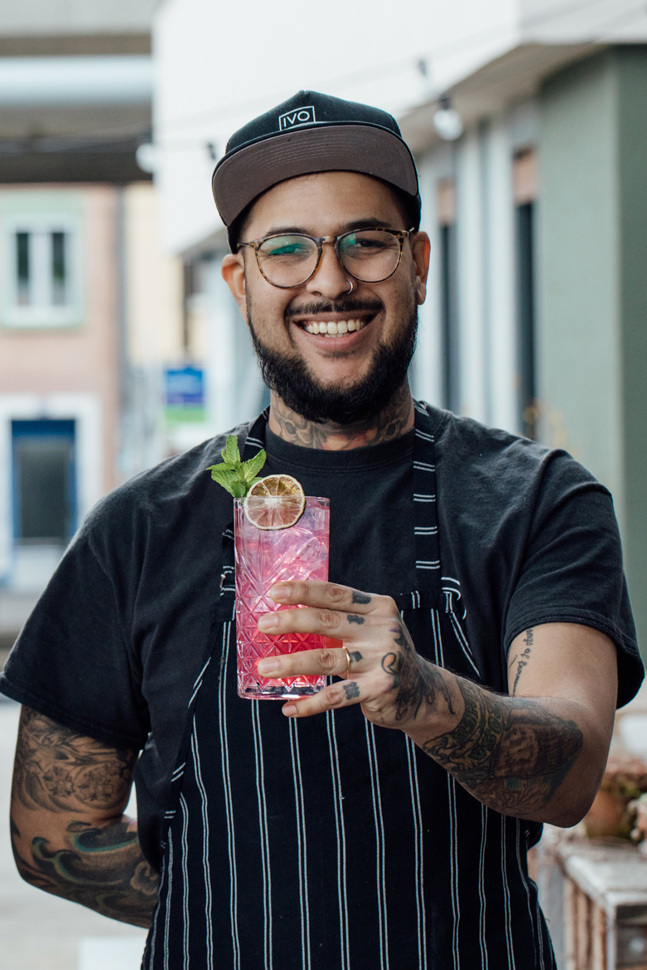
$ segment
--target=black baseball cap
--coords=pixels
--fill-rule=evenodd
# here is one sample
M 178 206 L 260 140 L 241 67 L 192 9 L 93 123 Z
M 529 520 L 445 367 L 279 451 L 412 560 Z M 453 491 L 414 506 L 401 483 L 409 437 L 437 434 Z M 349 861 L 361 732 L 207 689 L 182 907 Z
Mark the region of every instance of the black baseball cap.
M 421 205 L 416 167 L 411 151 L 403 139 L 398 124 L 390 114 L 380 109 L 315 92 L 302 90 L 286 101 L 254 119 L 233 134 L 227 143 L 226 153 L 216 166 L 212 180 L 213 195 L 222 220 L 228 228 L 255 198 L 278 183 L 301 175 L 334 170 L 352 171 L 381 179 L 402 193 L 411 212 L 412 224 L 418 229 Z

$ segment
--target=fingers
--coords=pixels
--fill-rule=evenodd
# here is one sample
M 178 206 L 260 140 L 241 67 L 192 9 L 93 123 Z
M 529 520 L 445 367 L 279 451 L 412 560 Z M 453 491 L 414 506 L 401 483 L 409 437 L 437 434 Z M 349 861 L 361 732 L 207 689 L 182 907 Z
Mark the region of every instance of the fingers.
M 280 610 L 262 615 L 258 621 L 258 630 L 265 634 L 280 635 L 292 632 L 303 633 L 314 633 L 338 640 L 352 639 L 362 635 L 367 618 L 359 614 L 339 612 L 331 610 L 304 607 L 300 609 L 288 610 Z
M 264 658 L 258 661 L 257 670 L 261 676 L 274 678 L 279 677 L 283 679 L 299 675 L 306 675 L 345 676 L 349 671 L 352 665 L 352 654 L 344 647 L 332 649 L 328 648 L 308 650 L 293 654 L 285 654 Z M 358 651 L 354 651 L 355 656 L 360 658 L 362 654 Z
M 362 614 L 384 610 L 387 604 L 392 603 L 391 598 L 363 592 L 338 584 L 323 582 L 309 581 L 305 582 L 283 582 L 275 584 L 270 591 L 270 596 L 278 603 L 289 605 L 302 605 Z
M 403 646 L 402 621 L 394 601 L 389 597 L 366 593 L 338 584 L 309 581 L 278 583 L 270 591 L 271 598 L 282 607 L 295 607 L 264 614 L 259 618 L 258 628 L 262 633 L 279 636 L 291 633 L 310 633 L 323 635 L 326 647 L 263 658 L 257 665 L 258 673 L 263 677 L 284 679 L 300 675 L 323 675 L 344 678 L 329 685 L 313 696 L 289 703 L 282 709 L 286 716 L 305 717 L 335 708 L 359 703 L 363 706 L 389 694 L 398 678 L 392 659 Z
M 301 699 L 297 702 L 289 702 L 283 706 L 282 713 L 288 717 L 306 717 L 322 713 L 326 711 L 343 707 L 361 702 L 360 687 L 358 683 L 353 680 L 343 680 L 330 685 L 311 697 Z

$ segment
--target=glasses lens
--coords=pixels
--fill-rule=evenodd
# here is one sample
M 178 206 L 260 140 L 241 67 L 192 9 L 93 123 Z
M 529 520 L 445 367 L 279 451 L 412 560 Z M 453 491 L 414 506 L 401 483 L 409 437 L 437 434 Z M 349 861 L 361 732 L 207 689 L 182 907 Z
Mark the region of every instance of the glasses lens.
M 315 269 L 318 256 L 317 243 L 309 237 L 296 234 L 286 234 L 268 237 L 257 249 L 257 257 L 260 269 L 268 281 L 279 287 L 288 287 L 297 286 L 309 278 Z
M 398 237 L 387 230 L 361 230 L 346 234 L 339 240 L 339 256 L 343 265 L 357 280 L 365 282 L 379 282 L 391 276 L 398 266 L 401 251 Z

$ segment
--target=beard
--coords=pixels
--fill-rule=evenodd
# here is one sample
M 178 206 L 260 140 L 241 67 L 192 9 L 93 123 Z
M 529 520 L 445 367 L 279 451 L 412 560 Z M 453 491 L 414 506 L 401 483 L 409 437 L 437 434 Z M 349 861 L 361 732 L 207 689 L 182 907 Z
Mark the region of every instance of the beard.
M 415 349 L 418 324 L 418 309 L 413 300 L 400 331 L 390 344 L 381 343 L 376 347 L 367 375 L 350 386 L 321 383 L 298 353 L 277 353 L 262 343 L 253 325 L 251 300 L 248 304 L 248 320 L 251 336 L 263 379 L 267 386 L 281 398 L 285 405 L 308 421 L 322 424 L 328 422 L 345 426 L 371 418 L 384 410 L 403 385 Z M 307 308 L 310 315 L 325 317 L 326 313 L 341 312 L 351 315 L 360 308 L 375 311 L 383 307 L 339 304 Z

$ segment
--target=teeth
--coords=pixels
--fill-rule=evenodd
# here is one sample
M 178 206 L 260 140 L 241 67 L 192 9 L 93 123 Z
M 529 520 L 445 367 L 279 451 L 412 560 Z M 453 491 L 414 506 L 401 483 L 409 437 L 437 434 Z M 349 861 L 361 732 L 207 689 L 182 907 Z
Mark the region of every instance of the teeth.
M 364 321 L 358 319 L 356 320 L 351 319 L 349 320 L 323 322 L 325 321 L 309 323 L 305 327 L 307 332 L 313 334 L 324 334 L 330 336 L 338 336 L 336 335 L 360 331 L 366 325 Z

